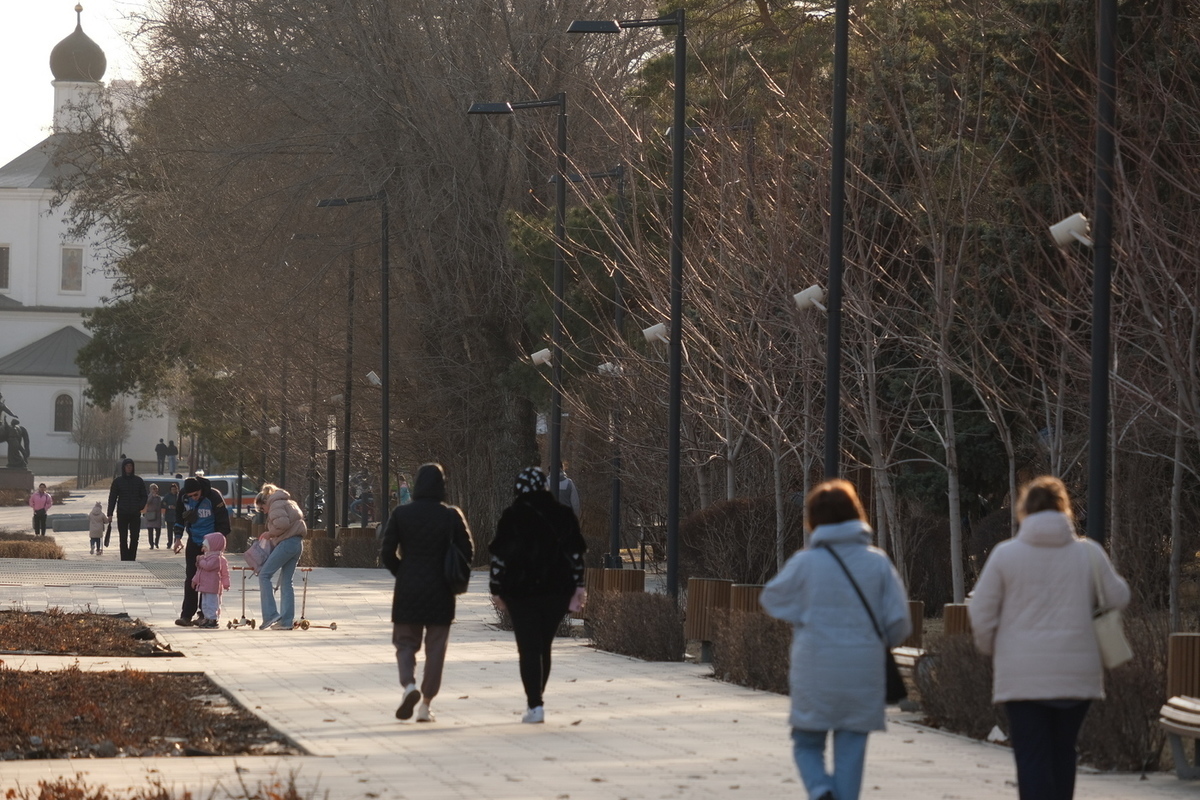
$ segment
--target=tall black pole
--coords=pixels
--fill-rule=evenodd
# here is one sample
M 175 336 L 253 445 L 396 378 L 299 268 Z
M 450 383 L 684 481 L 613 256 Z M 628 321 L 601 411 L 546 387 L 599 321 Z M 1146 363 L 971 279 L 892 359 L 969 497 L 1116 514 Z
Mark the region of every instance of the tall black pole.
M 622 460 L 618 434 L 621 418 L 620 404 L 614 404 L 611 421 L 613 441 L 613 453 L 611 463 L 612 474 L 610 496 L 610 534 L 609 567 L 618 568 L 622 566 L 620 553 L 621 505 L 622 480 L 621 476 Z M 617 246 L 614 279 L 614 325 L 617 342 L 623 342 L 625 305 L 624 292 L 625 252 L 623 243 Z M 615 172 L 617 183 L 617 214 L 618 236 L 624 236 L 627 224 L 627 206 L 624 164 L 616 166 Z
M 1115 114 L 1116 70 L 1115 31 L 1117 16 L 1117 0 L 1099 0 L 1097 26 L 1097 107 L 1093 243 L 1094 274 L 1093 295 L 1093 325 L 1090 400 L 1087 536 L 1101 543 L 1106 537 L 1107 428 L 1109 405 L 1110 299 L 1111 290 L 1112 242 L 1113 165 L 1115 145 Z
M 667 564 L 667 592 L 674 597 L 678 597 L 678 537 L 680 509 L 682 369 L 682 291 L 683 275 L 685 110 L 686 96 L 686 51 L 685 10 L 675 11 L 676 27 L 674 62 L 674 110 L 672 131 L 672 206 L 670 257 L 670 325 L 669 358 L 667 527 L 666 534 Z
M 390 509 L 390 407 L 389 352 L 390 330 L 389 307 L 389 237 L 390 229 L 388 200 L 386 189 L 382 188 L 378 192 L 381 214 L 381 352 L 381 478 L 380 495 L 376 500 L 376 520 L 381 521 L 386 519 Z
M 559 499 L 560 490 L 562 422 L 562 360 L 563 348 L 565 272 L 564 257 L 565 235 L 567 122 L 566 96 L 563 91 L 556 95 L 559 110 L 558 117 L 556 147 L 555 203 L 553 299 L 552 348 L 552 404 L 550 424 L 550 489 L 555 499 Z
M 281 412 L 280 433 L 280 461 L 278 474 L 279 478 L 278 483 L 279 488 L 286 488 L 287 472 L 287 448 L 288 426 L 288 376 L 287 361 L 284 360 L 282 366 L 280 408 Z
M 831 191 L 830 200 L 830 239 L 827 314 L 827 353 L 824 468 L 826 479 L 836 478 L 840 470 L 840 382 L 841 360 L 841 325 L 845 186 L 845 154 L 848 54 L 849 0 L 837 0 L 835 7 L 834 75 L 833 82 Z
M 350 446 L 352 410 L 353 364 L 355 282 L 355 268 L 354 253 L 351 251 L 348 271 L 347 294 L 346 370 L 343 396 L 344 402 L 342 445 L 342 474 L 343 480 L 340 507 L 341 527 L 348 527 L 350 495 Z

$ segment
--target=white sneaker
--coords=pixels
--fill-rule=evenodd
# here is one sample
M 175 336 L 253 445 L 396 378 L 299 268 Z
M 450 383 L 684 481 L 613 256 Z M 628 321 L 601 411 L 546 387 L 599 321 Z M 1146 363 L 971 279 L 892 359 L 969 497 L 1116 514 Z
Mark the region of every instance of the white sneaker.
M 522 723 L 544 723 L 544 706 L 538 706 L 536 707 L 527 709 L 522 716 Z
M 405 689 L 401 704 L 397 709 L 395 715 L 398 720 L 408 720 L 412 715 L 413 709 L 421 699 L 421 695 L 415 684 L 409 684 Z
M 415 722 L 432 722 L 436 721 L 436 717 L 432 713 L 428 703 L 423 701 L 417 707 L 415 717 Z

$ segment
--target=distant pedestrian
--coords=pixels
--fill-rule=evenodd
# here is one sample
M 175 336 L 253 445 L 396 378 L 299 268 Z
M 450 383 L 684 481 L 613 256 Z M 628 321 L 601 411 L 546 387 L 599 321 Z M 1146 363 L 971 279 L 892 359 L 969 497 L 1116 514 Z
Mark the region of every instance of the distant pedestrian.
M 163 499 L 159 493 L 159 487 L 157 483 L 151 483 L 149 487 L 149 493 L 145 506 L 142 511 L 142 519 L 147 531 L 148 545 L 150 549 L 159 549 L 163 520 Z M 168 528 L 168 537 L 170 533 Z
M 304 534 L 307 530 L 302 510 L 286 490 L 266 483 L 256 498 L 256 507 L 265 514 L 266 528 L 260 537 L 271 546 L 271 552 L 258 572 L 262 618 L 260 630 L 293 630 L 295 611 L 293 575 L 302 554 Z M 280 576 L 279 584 L 280 602 L 276 605 L 272 580 L 277 571 Z
M 561 469 L 559 477 L 559 490 L 558 497 L 559 501 L 569 506 L 572 510 L 577 518 L 581 515 L 581 499 L 576 485 L 572 479 L 567 476 L 565 469 Z
M 178 538 L 176 538 L 175 524 L 176 520 L 176 507 L 178 500 L 177 484 L 171 482 L 166 485 L 166 491 L 162 498 L 162 509 L 163 521 L 168 537 L 167 546 L 170 550 L 178 543 L 182 536 L 182 531 L 178 531 Z
M 444 565 L 448 547 L 456 546 L 468 562 L 473 559 L 474 548 L 466 518 L 460 509 L 446 504 L 445 475 L 441 464 L 429 463 L 418 468 L 414 483 L 413 502 L 396 507 L 389 516 L 383 536 L 381 562 L 395 577 L 392 605 L 393 638 L 403 695 L 395 716 L 402 721 L 411 718 L 416 707 L 416 722 L 435 722 L 430 705 L 439 692 L 450 630 L 456 612 L 456 598 L 446 581 Z M 416 657 L 424 641 L 426 652 L 424 670 L 420 689 L 415 685 Z
M 179 452 L 174 440 L 169 440 L 165 451 L 168 473 L 172 474 L 176 473 L 177 465 L 177 460 Z
M 398 490 L 398 503 L 401 505 L 406 505 L 412 501 L 412 497 L 410 488 L 406 479 L 401 478 Z
M 905 590 L 887 554 L 871 545 L 872 531 L 853 485 L 841 479 L 819 483 L 805 499 L 805 526 L 812 533 L 808 547 L 794 554 L 762 590 L 760 601 L 767 613 L 792 625 L 791 662 L 789 675 L 793 755 L 809 798 L 816 800 L 858 800 L 869 731 L 885 729 L 885 649 L 900 644 L 912 630 Z M 825 750 L 832 733 L 833 774 L 826 769 Z
M 28 503 L 33 511 L 33 534 L 45 536 L 46 532 L 48 513 L 53 504 L 53 498 L 46 490 L 46 484 L 40 483 L 37 491 L 31 494 Z
M 222 533 L 216 532 L 205 535 L 201 553 L 196 560 L 196 571 L 191 584 L 199 595 L 199 601 L 203 620 L 196 627 L 211 628 L 219 627 L 222 592 L 230 588 L 230 575 L 228 563 L 224 553 L 227 538 Z
M 195 624 L 193 618 L 198 611 L 199 597 L 192 583 L 197 570 L 197 560 L 202 552 L 205 536 L 214 532 L 230 535 L 229 515 L 221 494 L 203 477 L 189 477 L 184 481 L 175 510 L 175 553 L 183 551 L 185 555 L 185 573 L 184 596 L 180 616 L 174 624 L 187 627 Z
M 141 515 L 148 497 L 148 491 L 144 480 L 136 474 L 133 460 L 127 458 L 122 461 L 122 474 L 114 479 L 110 487 L 107 513 L 111 518 L 115 508 L 119 534 L 121 561 L 136 561 L 141 525 Z
M 114 478 L 122 476 L 123 466 L 127 458 L 126 454 L 121 453 L 114 466 Z
M 490 588 L 494 604 L 501 610 L 507 610 L 511 618 L 519 656 L 519 670 L 526 697 L 526 709 L 522 719 L 524 723 L 544 723 L 543 695 L 550 675 L 552 644 L 567 610 L 580 610 L 585 599 L 583 557 L 586 547 L 576 516 L 566 504 L 555 500 L 547 488 L 547 475 L 538 467 L 529 467 L 517 476 L 514 488 L 515 500 L 500 516 L 496 534 L 489 547 L 491 558 Z
M 101 502 L 97 501 L 88 516 L 90 544 L 90 554 L 101 555 L 103 550 L 103 542 L 106 526 L 111 520 L 105 513 Z
M 1069 494 L 1060 479 L 1042 475 L 1022 488 L 1017 505 L 1019 524 L 1016 536 L 997 545 L 985 563 L 968 608 L 975 642 L 980 651 L 993 657 L 993 703 L 1003 704 L 1008 717 L 1020 800 L 1069 800 L 1073 797 L 1076 769 L 1076 740 L 1092 699 L 1104 699 L 1104 673 L 1092 619 L 1096 603 L 1095 583 L 1099 582 L 1109 607 L 1124 608 L 1130 600 L 1130 588 L 1114 569 L 1100 544 L 1076 535 Z
M 157 470 L 156 474 L 161 475 L 165 474 L 167 450 L 167 446 L 162 438 L 160 438 L 154 449 L 156 454 L 157 462 Z

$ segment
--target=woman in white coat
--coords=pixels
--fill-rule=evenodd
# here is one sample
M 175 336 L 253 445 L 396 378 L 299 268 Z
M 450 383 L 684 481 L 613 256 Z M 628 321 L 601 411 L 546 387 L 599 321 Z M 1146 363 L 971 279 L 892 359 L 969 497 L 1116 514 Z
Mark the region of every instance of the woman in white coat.
M 871 546 L 872 531 L 852 483 L 834 479 L 816 486 L 806 498 L 805 525 L 812 535 L 806 548 L 793 555 L 778 574 L 764 588 L 759 601 L 769 614 L 792 624 L 790 683 L 793 754 L 810 800 L 858 800 L 869 731 L 885 729 L 885 648 L 897 645 L 911 633 L 911 621 L 904 586 L 885 552 Z M 864 604 L 838 561 L 839 557 L 857 585 L 883 633 L 881 639 Z M 826 770 L 825 751 L 828 734 L 833 733 L 833 773 Z
M 978 650 L 994 658 L 993 702 L 1004 705 L 1009 724 L 1021 800 L 1070 800 L 1073 796 L 1076 767 L 1076 740 L 1091 700 L 1103 698 L 1103 668 L 1092 621 L 1096 601 L 1094 569 L 1109 607 L 1125 608 L 1131 595 L 1127 584 L 1115 571 L 1101 546 L 1076 534 L 1067 489 L 1060 479 L 1043 475 L 1023 487 L 1017 505 L 1019 528 L 1015 537 L 999 544 L 990 555 L 973 592 L 968 609 Z

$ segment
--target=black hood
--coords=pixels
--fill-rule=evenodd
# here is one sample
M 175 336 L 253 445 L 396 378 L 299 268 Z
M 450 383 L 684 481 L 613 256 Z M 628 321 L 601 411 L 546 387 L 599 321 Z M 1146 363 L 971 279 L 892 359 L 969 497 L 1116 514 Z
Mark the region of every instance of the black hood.
M 132 474 L 136 474 L 136 469 L 134 461 L 130 458 L 125 458 L 121 463 L 121 475 Z M 133 468 L 131 472 L 127 472 L 125 468 L 128 466 Z
M 446 496 L 444 471 L 441 465 L 436 463 L 428 463 L 419 467 L 414 482 L 412 493 L 413 499 L 430 499 L 443 502 Z

